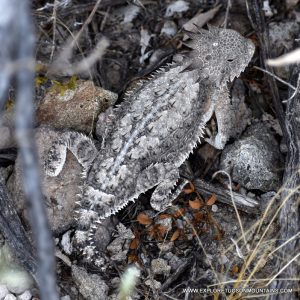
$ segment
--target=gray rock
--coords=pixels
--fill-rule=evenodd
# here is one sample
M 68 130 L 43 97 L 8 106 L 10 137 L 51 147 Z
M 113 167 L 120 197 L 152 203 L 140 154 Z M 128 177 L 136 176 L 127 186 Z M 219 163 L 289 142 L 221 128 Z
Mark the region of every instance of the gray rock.
M 231 174 L 233 181 L 240 183 L 243 186 L 248 189 L 258 189 L 262 191 L 269 191 L 276 190 L 279 188 L 281 180 L 280 172 L 282 159 L 279 150 L 279 146 L 272 133 L 271 130 L 261 123 L 258 123 L 251 126 L 245 133 L 241 139 L 230 145 L 225 148 L 222 154 L 220 164 L 220 169 L 227 171 Z
M 269 25 L 269 34 L 271 47 L 271 51 L 272 55 L 278 56 L 278 55 L 282 54 L 282 50 L 291 50 L 293 46 L 293 43 L 294 39 L 298 33 L 299 27 L 300 26 L 296 23 L 298 22 L 291 21 L 287 21 L 289 22 L 271 22 Z
M 73 130 L 85 132 L 88 134 L 92 131 L 95 124 L 96 118 L 99 113 L 105 111 L 107 108 L 115 103 L 118 97 L 115 93 L 103 89 L 99 87 L 96 87 L 92 81 L 87 81 L 79 80 L 74 84 L 74 88 L 63 87 L 56 89 L 53 88 L 46 94 L 44 99 L 37 109 L 37 120 L 39 124 L 49 125 L 57 129 L 64 129 L 68 128 Z M 62 92 L 65 88 L 66 90 Z
M 3 299 L 6 300 L 16 300 L 17 299 L 13 294 L 10 294 L 6 295 L 7 296 Z
M 134 235 L 130 229 L 125 227 L 121 222 L 117 227 L 118 227 L 118 236 L 107 246 L 107 250 L 110 254 L 110 259 L 114 261 L 124 262 L 126 259 L 129 248 L 130 241 L 134 238 Z
M 290 51 L 293 47 L 294 41 L 298 34 L 299 30 L 299 23 L 292 21 L 286 22 L 271 22 L 269 25 L 270 48 L 271 54 L 270 52 L 271 57 L 277 57 L 281 55 L 286 52 Z M 278 76 L 282 78 L 287 79 L 289 75 L 289 66 L 284 66 L 286 67 L 275 68 L 275 71 Z
M 36 132 L 36 141 L 39 155 L 41 159 L 40 163 L 42 172 L 41 176 L 43 180 L 43 192 L 47 205 L 47 209 L 48 217 L 52 230 L 57 233 L 63 232 L 69 228 L 74 221 L 76 206 L 75 202 L 80 191 L 80 187 L 83 183 L 81 176 L 82 168 L 73 155 L 69 151 L 67 154 L 66 162 L 61 173 L 56 177 L 46 176 L 43 172 L 43 163 L 51 146 L 54 141 L 59 139 L 59 132 L 56 131 L 48 127 L 39 127 Z M 22 176 L 19 158 L 17 158 L 14 174 L 8 179 L 8 187 L 15 199 L 17 206 L 18 212 L 22 214 L 27 220 L 27 211 L 25 208 L 24 197 L 22 185 Z
M 11 148 L 9 147 L 14 147 L 16 146 L 16 142 L 14 136 L 14 129 L 13 131 L 14 125 L 14 114 L 12 109 L 7 109 L 2 115 L 1 113 L 0 122 L 0 137 L 1 135 L 0 144 L 0 149 Z
M 71 237 L 72 231 L 70 230 L 68 231 L 62 236 L 61 243 L 62 248 L 66 254 L 71 254 L 73 252 L 73 248 L 71 240 Z
M 115 227 L 118 222 L 117 218 L 114 216 L 115 217 L 108 218 L 104 220 L 102 220 L 101 224 L 98 224 L 98 226 L 94 233 L 93 240 L 94 244 L 100 252 L 105 252 L 107 247 L 111 241 L 112 240 L 111 236 L 113 231 L 115 231 Z M 101 266 L 103 267 L 105 263 L 105 257 L 100 257 L 100 253 L 97 256 L 97 266 Z M 76 234 L 74 238 L 72 241 L 72 245 L 76 248 L 80 248 L 80 241 L 78 241 L 78 237 Z
M 17 300 L 30 300 L 32 297 L 32 295 L 30 291 L 28 290 L 26 291 L 20 295 L 17 296 Z
M 28 273 L 21 267 L 10 249 L 7 245 L 0 248 L 0 284 L 5 285 L 9 292 L 16 294 L 20 294 L 27 290 L 31 288 L 33 284 L 33 280 L 29 273 Z
M 176 35 L 177 31 L 177 26 L 175 22 L 170 20 L 166 20 L 168 21 L 165 21 L 162 29 L 161 30 L 160 34 L 162 35 L 166 35 L 168 37 L 172 37 Z
M 72 276 L 80 292 L 84 298 L 84 299 L 93 300 L 98 300 L 107 299 L 108 297 L 108 287 L 106 284 L 99 275 L 87 273 L 84 268 L 76 267 L 78 266 L 74 265 L 72 267 Z
M 0 126 L 0 137 L 1 135 L 0 143 L 0 149 L 3 149 L 8 148 L 14 146 L 15 146 L 14 139 L 11 128 L 10 128 L 6 126 Z
M 68 295 L 61 297 L 61 300 L 71 300 L 70 296 Z
M 0 300 L 3 300 L 8 293 L 9 295 L 9 292 L 6 286 L 7 285 L 0 284 Z
M 158 224 L 163 226 L 168 231 L 172 230 L 172 223 L 173 221 L 171 216 L 168 218 L 160 219 L 156 220 L 155 224 L 157 224 L 158 226 Z
M 171 266 L 169 266 L 166 260 L 159 258 L 155 259 L 154 258 L 151 262 L 151 269 L 154 275 L 159 275 L 164 274 L 162 275 L 168 276 L 169 275 L 171 270 Z

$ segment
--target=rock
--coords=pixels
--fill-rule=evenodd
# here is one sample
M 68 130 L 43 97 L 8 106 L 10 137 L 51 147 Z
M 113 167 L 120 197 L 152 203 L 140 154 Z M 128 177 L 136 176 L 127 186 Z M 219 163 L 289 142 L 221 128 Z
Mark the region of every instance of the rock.
M 217 212 L 218 210 L 218 206 L 214 204 L 213 204 L 211 208 L 212 210 L 212 212 Z
M 61 297 L 61 300 L 71 300 L 70 296 L 68 295 Z
M 291 50 L 293 47 L 294 39 L 297 35 L 298 34 L 299 26 L 296 22 L 292 21 L 289 21 L 285 22 L 271 22 L 269 25 L 269 33 L 272 57 L 275 56 L 281 55 L 283 50 L 288 51 L 286 50 Z
M 37 109 L 37 120 L 38 124 L 50 125 L 57 129 L 64 129 L 66 128 L 87 133 L 88 134 L 93 131 L 97 115 L 115 103 L 118 97 L 118 95 L 114 93 L 95 86 L 92 81 L 87 81 L 79 80 L 74 83 L 74 88 L 66 89 L 62 94 L 62 90 L 52 88 L 45 96 L 42 102 Z
M 171 252 L 167 253 L 165 257 L 166 257 L 167 260 L 168 258 L 168 263 L 170 266 L 172 271 L 176 271 L 178 268 L 183 262 L 183 260 Z
M 171 216 L 169 217 L 167 217 L 163 219 L 157 219 L 155 222 L 156 225 L 160 225 L 163 226 L 163 227 L 166 231 L 167 232 L 172 230 L 172 224 L 173 220 Z
M 0 143 L 0 149 L 4 149 L 12 147 L 16 147 L 16 142 L 14 136 L 14 113 L 12 108 L 6 110 L 1 114 L 0 119 L 0 138 L 1 136 Z
M 71 240 L 71 237 L 72 231 L 70 230 L 66 232 L 62 237 L 61 242 L 61 246 L 65 253 L 69 255 L 73 252 L 73 248 Z
M 19 265 L 8 246 L 4 244 L 4 246 L 0 248 L 0 285 L 4 284 L 10 293 L 20 294 L 32 287 L 33 283 L 32 277 Z
M 28 290 L 25 291 L 25 292 L 20 295 L 17 296 L 17 300 L 30 300 L 32 297 L 32 295 L 30 291 Z
M 148 279 L 146 280 L 145 281 L 145 285 L 150 287 L 151 289 L 151 290 L 155 291 L 160 289 L 162 284 L 158 281 L 153 279 Z
M 159 258 L 155 259 L 154 258 L 151 262 L 151 269 L 154 275 L 159 275 L 164 274 L 162 275 L 168 276 L 170 273 L 171 268 L 168 264 L 166 260 Z
M 171 251 L 171 250 L 174 246 L 174 242 L 170 241 L 170 242 L 163 241 L 162 243 L 157 243 L 157 247 L 159 248 L 161 252 L 167 252 Z
M 13 294 L 10 294 L 6 295 L 7 296 L 3 299 L 6 300 L 16 300 L 17 299 Z
M 7 285 L 0 284 L 0 300 L 3 300 L 8 293 L 9 295 L 9 291 L 6 286 Z
M 6 182 L 13 171 L 13 166 L 11 165 L 5 168 L 1 167 L 0 168 L 0 181 L 5 183 Z
M 94 234 L 95 244 L 98 250 L 105 251 L 107 247 L 111 240 L 111 235 L 115 228 L 118 221 L 116 217 L 115 216 L 102 220 L 102 224 L 99 224 Z
M 269 25 L 270 49 L 270 57 L 277 57 L 293 49 L 295 37 L 297 38 L 299 30 L 299 23 L 292 21 L 286 22 L 271 22 Z M 273 68 L 278 76 L 284 79 L 288 79 L 290 74 L 289 70 L 289 66 L 286 66 L 278 68 Z
M 262 123 L 258 123 L 251 126 L 245 133 L 241 139 L 230 145 L 225 148 L 222 154 L 220 164 L 220 169 L 227 171 L 232 176 L 232 180 L 239 183 L 247 189 L 258 189 L 265 192 L 268 191 L 276 190 L 280 187 L 281 179 L 280 172 L 282 161 L 281 155 L 279 151 L 279 146 L 273 135 L 272 131 Z
M 78 266 L 74 265 L 72 267 L 72 276 L 79 290 L 79 291 L 85 299 L 93 300 L 106 299 L 108 298 L 108 287 L 106 284 L 99 275 L 87 273 L 84 268 L 76 267 Z
M 128 228 L 128 230 L 121 222 L 117 227 L 118 231 L 118 235 L 107 247 L 107 251 L 108 251 L 110 255 L 110 259 L 114 261 L 122 262 L 126 261 L 127 255 L 129 248 L 130 241 L 134 238 L 134 235 L 132 231 Z
M 168 37 L 172 37 L 176 35 L 177 31 L 177 26 L 175 22 L 170 20 L 167 20 L 165 21 L 160 33 L 162 35 L 166 35 Z
M 9 148 L 15 146 L 15 143 L 12 131 L 12 129 L 6 126 L 1 126 L 0 124 L 0 137 L 1 135 L 0 144 L 0 149 L 2 149 Z
M 80 192 L 80 187 L 83 183 L 81 176 L 82 168 L 75 157 L 68 150 L 66 162 L 60 174 L 56 177 L 46 176 L 43 172 L 44 161 L 53 142 L 59 140 L 60 136 L 59 132 L 47 127 L 41 127 L 36 130 L 36 140 L 39 157 L 41 158 L 40 162 L 41 168 L 41 175 L 43 186 L 43 193 L 45 198 L 48 217 L 52 230 L 56 233 L 60 233 L 68 230 L 74 221 L 74 213 L 76 206 L 75 202 L 78 198 L 77 196 Z M 27 214 L 25 207 L 22 183 L 22 178 L 23 178 L 20 167 L 20 160 L 18 156 L 16 161 L 14 174 L 9 178 L 8 187 L 16 201 L 18 212 L 22 214 L 28 221 Z

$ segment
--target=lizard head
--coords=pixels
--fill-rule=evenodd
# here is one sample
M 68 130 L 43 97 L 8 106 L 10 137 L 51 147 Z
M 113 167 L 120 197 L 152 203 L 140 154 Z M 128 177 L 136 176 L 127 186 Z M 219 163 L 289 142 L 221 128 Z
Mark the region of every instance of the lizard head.
M 226 85 L 227 82 L 232 80 L 239 75 L 246 67 L 250 61 L 255 51 L 255 46 L 250 40 L 245 38 L 235 31 L 230 29 L 223 29 L 209 26 L 209 30 L 198 29 L 198 33 L 186 32 L 187 34 L 192 40 L 187 43 L 187 46 L 193 49 L 188 56 L 189 69 L 199 70 L 198 74 L 201 79 L 206 79 L 214 83 L 218 86 Z

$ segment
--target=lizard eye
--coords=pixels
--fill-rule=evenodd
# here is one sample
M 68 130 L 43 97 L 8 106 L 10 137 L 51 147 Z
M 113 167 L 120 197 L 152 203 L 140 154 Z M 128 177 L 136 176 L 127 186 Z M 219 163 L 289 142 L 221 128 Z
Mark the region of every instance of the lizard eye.
M 233 62 L 235 60 L 233 59 L 227 59 L 228 62 Z

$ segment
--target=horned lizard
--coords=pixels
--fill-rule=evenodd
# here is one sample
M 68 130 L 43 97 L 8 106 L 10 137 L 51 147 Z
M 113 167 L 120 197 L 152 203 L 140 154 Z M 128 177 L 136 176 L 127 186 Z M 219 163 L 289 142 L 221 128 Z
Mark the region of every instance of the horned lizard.
M 253 55 L 255 47 L 252 42 L 233 30 L 211 27 L 207 30 L 198 29 L 198 33 L 186 32 L 192 40 L 187 44 L 192 50 L 184 56 L 181 62 L 172 63 L 156 73 L 148 80 L 141 82 L 134 90 L 130 92 L 119 106 L 99 118 L 103 121 L 103 139 L 101 149 L 98 151 L 91 139 L 79 133 L 70 131 L 62 133 L 62 139 L 52 146 L 45 167 L 48 175 L 57 176 L 63 168 L 67 149 L 75 155 L 83 167 L 85 182 L 81 189 L 79 215 L 79 229 L 76 233 L 76 238 L 88 258 L 96 258 L 97 252 L 92 242 L 94 231 L 100 221 L 117 212 L 140 195 L 150 189 L 156 187 L 151 198 L 151 205 L 156 210 L 161 210 L 167 207 L 179 193 L 186 182 L 180 178 L 178 169 L 187 158 L 203 134 L 205 126 L 214 112 L 218 123 L 218 133 L 207 141 L 217 148 L 223 148 L 228 138 L 227 111 L 230 105 L 230 100 L 227 85 L 245 69 Z

